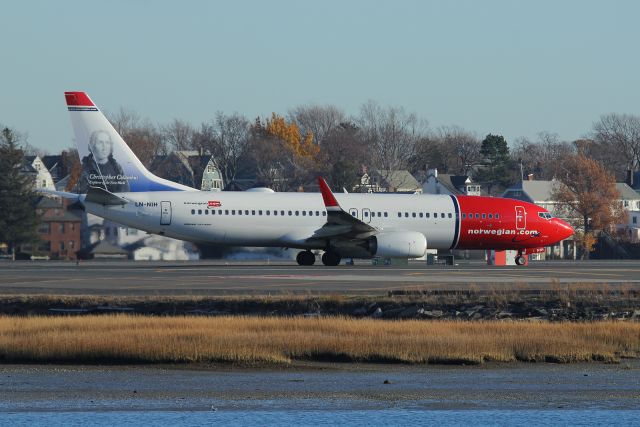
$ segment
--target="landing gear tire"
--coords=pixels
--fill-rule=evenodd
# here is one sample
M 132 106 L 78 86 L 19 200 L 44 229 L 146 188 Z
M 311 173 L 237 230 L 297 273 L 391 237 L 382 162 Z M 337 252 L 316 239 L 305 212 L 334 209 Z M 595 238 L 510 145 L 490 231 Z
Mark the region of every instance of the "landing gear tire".
M 310 266 L 314 264 L 315 262 L 315 255 L 310 251 L 303 251 L 299 252 L 296 258 L 298 265 L 305 266 Z
M 525 265 L 526 261 L 525 257 L 521 255 L 517 255 L 519 256 L 516 256 L 515 261 L 516 265 L 521 266 Z
M 326 266 L 336 266 L 340 264 L 341 258 L 339 255 L 333 252 L 325 252 L 322 256 L 322 263 Z

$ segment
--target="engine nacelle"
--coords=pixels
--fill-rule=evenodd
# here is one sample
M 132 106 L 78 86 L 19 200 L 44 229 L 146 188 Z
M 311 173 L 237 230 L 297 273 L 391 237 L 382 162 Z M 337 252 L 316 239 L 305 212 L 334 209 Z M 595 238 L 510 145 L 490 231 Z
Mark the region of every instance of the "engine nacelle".
M 369 249 L 373 256 L 396 258 L 418 258 L 424 256 L 427 248 L 427 241 L 425 235 L 419 232 L 401 231 L 396 232 L 389 232 L 383 233 L 373 236 L 369 239 Z
M 425 254 L 427 247 L 427 242 L 425 237 L 422 233 L 407 231 L 399 231 L 395 232 L 385 232 L 378 234 L 358 243 L 340 240 L 331 241 L 330 247 L 343 258 L 370 258 L 375 256 L 393 258 L 417 258 L 421 257 Z

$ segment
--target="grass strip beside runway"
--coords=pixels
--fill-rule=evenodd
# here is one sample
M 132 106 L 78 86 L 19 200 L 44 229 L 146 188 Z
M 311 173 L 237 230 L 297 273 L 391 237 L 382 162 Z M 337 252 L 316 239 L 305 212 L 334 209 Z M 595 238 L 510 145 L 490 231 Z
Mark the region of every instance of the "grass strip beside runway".
M 90 316 L 76 317 L 0 317 L 0 363 L 62 363 L 85 364 L 103 363 L 126 364 L 181 363 L 227 363 L 251 366 L 285 365 L 297 360 L 318 361 L 392 363 L 467 363 L 529 361 L 572 362 L 595 361 L 614 362 L 626 357 L 635 358 L 640 354 L 640 322 L 622 322 L 539 323 L 490 321 L 472 322 L 450 321 L 388 321 L 334 317 L 309 318 L 293 317 L 286 318 L 233 316 L 211 317 L 149 317 L 130 315 Z

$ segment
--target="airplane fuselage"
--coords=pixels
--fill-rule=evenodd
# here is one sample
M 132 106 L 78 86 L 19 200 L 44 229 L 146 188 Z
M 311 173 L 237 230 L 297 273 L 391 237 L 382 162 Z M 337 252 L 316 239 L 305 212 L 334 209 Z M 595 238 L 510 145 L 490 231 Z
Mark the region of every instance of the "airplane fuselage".
M 272 247 L 286 247 L 306 249 L 325 249 L 326 243 L 308 238 L 327 222 L 327 212 L 320 193 L 225 192 L 178 191 L 120 193 L 129 203 L 116 206 L 105 206 L 85 201 L 87 211 L 130 227 L 187 241 L 237 246 Z M 473 196 L 383 194 L 338 194 L 334 195 L 344 211 L 383 232 L 412 231 L 424 234 L 429 249 L 515 249 L 538 248 L 553 244 L 571 235 L 572 231 L 561 221 L 546 216 L 547 211 L 533 204 L 510 199 Z

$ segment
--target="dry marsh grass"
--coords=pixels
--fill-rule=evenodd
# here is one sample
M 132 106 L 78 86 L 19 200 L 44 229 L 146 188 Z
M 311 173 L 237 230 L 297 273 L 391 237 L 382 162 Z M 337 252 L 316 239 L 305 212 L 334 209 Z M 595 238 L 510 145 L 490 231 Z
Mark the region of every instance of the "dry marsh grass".
M 527 361 L 577 362 L 594 360 L 612 362 L 625 357 L 637 357 L 640 353 L 640 323 L 627 322 L 559 323 L 424 321 L 383 321 L 337 317 L 333 318 L 213 317 L 149 317 L 124 315 L 72 317 L 0 317 L 0 362 L 59 363 L 211 363 L 220 362 L 247 365 L 287 364 L 297 360 L 381 362 L 398 363 L 467 363 Z

